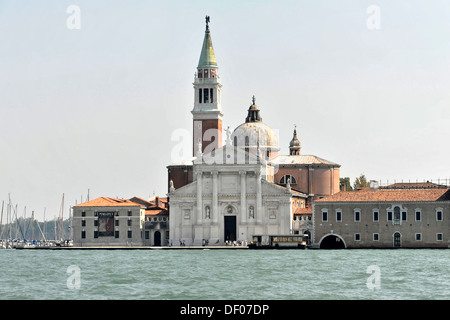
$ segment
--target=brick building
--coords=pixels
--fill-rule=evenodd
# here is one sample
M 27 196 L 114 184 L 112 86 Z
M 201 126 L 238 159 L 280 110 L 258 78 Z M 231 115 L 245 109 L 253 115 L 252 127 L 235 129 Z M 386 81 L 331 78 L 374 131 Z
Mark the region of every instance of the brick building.
M 433 188 L 421 186 L 412 186 L 408 189 L 403 185 L 399 190 L 397 185 L 389 188 L 377 189 L 366 188 L 361 190 L 341 192 L 316 201 L 313 205 L 313 243 L 315 247 L 328 248 L 448 248 L 450 244 L 450 189 L 439 187 Z

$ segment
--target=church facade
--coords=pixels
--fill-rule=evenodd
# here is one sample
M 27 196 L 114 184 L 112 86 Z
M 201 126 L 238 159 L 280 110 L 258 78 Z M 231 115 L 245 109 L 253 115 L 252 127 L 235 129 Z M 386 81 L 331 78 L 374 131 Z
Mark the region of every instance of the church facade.
M 206 241 L 211 245 L 218 244 L 222 245 L 229 241 L 250 241 L 254 234 L 292 234 L 293 208 L 293 203 L 304 207 L 307 196 L 302 193 L 294 191 L 288 187 L 283 187 L 270 182 L 273 178 L 273 167 L 263 159 L 250 155 L 244 151 L 228 143 L 224 147 L 205 155 L 198 155 L 193 165 L 195 181 L 178 189 L 172 189 L 169 194 L 170 216 L 170 236 L 173 244 L 182 243 L 189 245 L 201 245 Z
M 226 143 L 222 146 L 222 119 L 224 115 L 221 103 L 221 82 L 207 18 L 207 22 L 202 49 L 193 85 L 194 89 L 193 126 L 193 153 L 192 157 L 168 166 L 168 193 L 170 216 L 170 240 L 171 244 L 199 245 L 207 243 L 221 245 L 228 241 L 250 242 L 254 234 L 288 234 L 308 232 L 309 224 L 294 224 L 294 213 L 299 211 L 306 212 L 314 199 L 339 192 L 339 171 L 340 165 L 312 155 L 302 155 L 296 128 L 289 146 L 289 155 L 281 155 L 277 136 L 271 128 L 262 121 L 261 111 L 254 96 L 244 122 L 234 130 L 226 129 Z M 294 228 L 301 225 L 302 230 Z

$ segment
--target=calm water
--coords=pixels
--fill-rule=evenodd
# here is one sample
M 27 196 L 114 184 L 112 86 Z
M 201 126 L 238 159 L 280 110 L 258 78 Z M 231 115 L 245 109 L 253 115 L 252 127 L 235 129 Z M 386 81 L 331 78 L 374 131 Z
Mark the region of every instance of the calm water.
M 36 250 L 0 250 L 0 299 L 199 299 L 287 299 L 450 299 L 450 250 L 444 250 L 288 250 L 283 251 L 267 250 L 138 250 L 124 251 L 120 250 L 58 251 Z M 366 271 L 369 266 L 377 266 L 380 272 L 379 290 L 376 282 L 369 279 L 371 290 L 367 286 L 368 278 L 377 276 Z

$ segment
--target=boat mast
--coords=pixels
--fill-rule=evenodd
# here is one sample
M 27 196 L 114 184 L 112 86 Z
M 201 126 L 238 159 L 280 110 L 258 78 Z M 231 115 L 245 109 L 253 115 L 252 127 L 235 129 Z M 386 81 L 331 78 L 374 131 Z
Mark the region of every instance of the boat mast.
M 12 238 L 12 230 L 11 225 L 12 227 L 11 218 L 11 204 L 9 200 L 7 213 L 9 232 L 9 240 L 8 238 L 9 242 Z
M 18 238 L 18 222 L 17 213 L 18 209 L 18 205 L 17 203 L 14 211 L 16 221 L 15 219 L 15 226 L 16 230 L 15 237 L 16 241 Z
M 63 193 L 61 209 L 61 222 L 60 227 L 61 225 L 60 233 L 61 237 L 60 238 L 61 242 L 63 239 L 63 225 L 64 209 L 64 193 Z
M 35 232 L 34 217 L 34 211 L 32 211 L 32 241 L 36 240 L 35 239 Z
M 0 221 L 0 239 L 2 239 L 3 223 L 3 215 L 4 203 L 4 199 L 2 202 L 2 207 Z
M 46 239 L 45 235 L 46 231 L 46 221 L 45 217 L 46 207 L 44 207 L 44 213 L 43 217 L 44 215 L 44 219 L 43 230 L 44 228 L 43 233 L 44 241 L 47 241 L 44 239 Z

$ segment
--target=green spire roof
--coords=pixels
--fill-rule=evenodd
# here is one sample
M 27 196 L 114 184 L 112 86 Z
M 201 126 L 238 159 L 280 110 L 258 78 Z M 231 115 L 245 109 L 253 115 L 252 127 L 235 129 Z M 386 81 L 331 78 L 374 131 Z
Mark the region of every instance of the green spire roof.
M 211 38 L 208 24 L 207 23 L 206 28 L 205 35 L 202 48 L 201 55 L 199 61 L 198 68 L 217 68 L 217 64 L 214 52 Z

